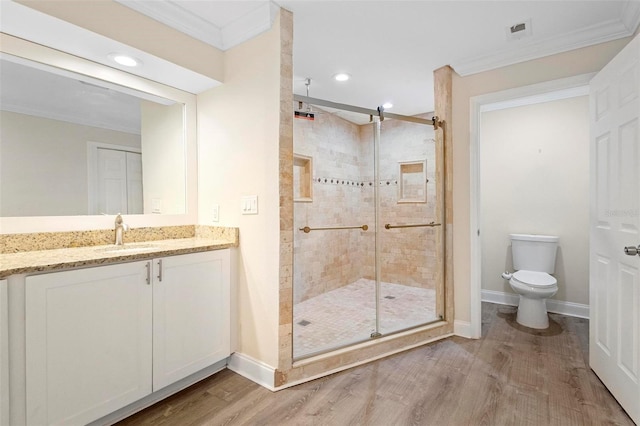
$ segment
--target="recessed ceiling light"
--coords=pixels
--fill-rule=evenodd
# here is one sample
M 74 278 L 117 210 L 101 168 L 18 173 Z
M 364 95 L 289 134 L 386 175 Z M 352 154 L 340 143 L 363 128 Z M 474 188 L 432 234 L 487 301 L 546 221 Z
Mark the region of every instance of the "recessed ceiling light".
M 141 66 L 142 62 L 138 59 L 127 55 L 116 53 L 112 53 L 107 56 L 112 60 L 122 66 L 131 67 L 136 67 Z
M 346 81 L 350 79 L 350 75 L 345 73 L 339 73 L 334 75 L 334 79 L 337 81 L 342 82 Z
M 387 102 L 382 105 L 384 109 L 391 109 L 393 106 L 393 104 L 389 102 Z

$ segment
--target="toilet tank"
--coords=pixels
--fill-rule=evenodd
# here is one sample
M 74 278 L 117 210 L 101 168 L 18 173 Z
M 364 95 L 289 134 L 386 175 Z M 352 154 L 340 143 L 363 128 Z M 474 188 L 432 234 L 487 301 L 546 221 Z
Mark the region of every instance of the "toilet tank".
M 559 237 L 555 236 L 522 234 L 510 234 L 512 247 L 513 265 L 515 270 L 526 270 L 544 272 L 553 274 L 555 270 L 555 263 L 557 248 Z

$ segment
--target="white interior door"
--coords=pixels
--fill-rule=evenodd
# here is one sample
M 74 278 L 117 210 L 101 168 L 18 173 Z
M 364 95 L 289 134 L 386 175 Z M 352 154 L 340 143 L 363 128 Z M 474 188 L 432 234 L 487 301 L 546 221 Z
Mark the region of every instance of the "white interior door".
M 635 422 L 640 423 L 640 256 L 625 256 L 624 247 L 640 245 L 640 36 L 638 36 L 592 79 L 590 86 L 591 126 L 591 190 L 590 299 L 590 366 Z
M 126 152 L 100 148 L 98 151 L 98 208 L 100 213 L 110 214 L 127 213 L 127 169 Z
M 122 150 L 117 147 L 97 146 L 95 150 L 95 156 L 89 155 L 89 169 L 92 169 L 91 160 L 95 158 L 95 177 L 89 176 L 89 184 L 90 214 L 139 214 L 143 213 L 143 191 L 142 158 L 141 153 Z M 95 188 L 96 196 L 91 195 Z
M 143 187 L 142 164 L 142 158 L 140 153 L 126 152 L 127 170 L 127 214 L 143 214 Z

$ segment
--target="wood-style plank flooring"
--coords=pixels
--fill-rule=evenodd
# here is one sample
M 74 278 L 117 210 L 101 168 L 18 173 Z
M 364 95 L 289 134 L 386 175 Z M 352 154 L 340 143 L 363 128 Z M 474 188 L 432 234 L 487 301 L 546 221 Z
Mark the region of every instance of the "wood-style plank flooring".
M 123 421 L 120 425 L 419 425 L 632 425 L 633 423 L 588 366 L 588 320 L 551 314 L 550 329 L 542 331 L 531 330 L 515 323 L 515 307 L 483 303 L 483 335 L 478 341 L 454 337 L 274 393 L 228 370 L 223 371 Z

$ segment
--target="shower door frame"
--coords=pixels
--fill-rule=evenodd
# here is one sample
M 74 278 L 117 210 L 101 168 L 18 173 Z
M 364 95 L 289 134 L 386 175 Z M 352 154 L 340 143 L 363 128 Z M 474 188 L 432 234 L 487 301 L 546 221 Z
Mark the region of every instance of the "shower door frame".
M 281 71 L 279 128 L 280 214 L 279 240 L 280 252 L 278 336 L 276 353 L 275 368 L 243 358 L 247 375 L 272 390 L 278 390 L 302 383 L 451 336 L 455 334 L 467 337 L 470 324 L 466 315 L 466 278 L 464 266 L 468 249 L 463 238 L 459 250 L 461 274 L 459 287 L 462 293 L 459 303 L 462 308 L 461 318 L 454 320 L 454 255 L 453 172 L 454 168 L 453 153 L 453 69 L 448 65 L 433 71 L 435 111 L 440 120 L 435 135 L 436 142 L 442 145 L 444 160 L 439 176 L 445 186 L 444 199 L 443 235 L 445 249 L 443 286 L 445 295 L 444 318 L 439 323 L 376 339 L 323 355 L 293 362 L 293 317 L 292 312 L 293 292 L 292 283 L 294 222 L 293 217 L 293 127 L 294 113 L 293 74 L 291 66 L 282 66 Z M 281 55 L 284 61 L 290 61 L 292 53 L 292 44 L 288 38 L 282 45 Z M 283 13 L 283 26 L 292 34 L 292 14 Z
M 299 95 L 294 95 L 294 102 L 300 102 L 308 105 L 312 105 L 369 115 L 370 122 L 373 126 L 374 160 L 374 245 L 375 284 L 375 330 L 370 336 L 347 344 L 337 345 L 327 350 L 323 350 L 296 358 L 293 355 L 294 341 L 292 341 L 292 358 L 294 362 L 329 353 L 375 339 L 390 336 L 410 330 L 440 323 L 444 320 L 446 301 L 447 296 L 444 283 L 445 277 L 445 256 L 446 258 L 444 227 L 441 242 L 440 252 L 443 259 L 439 263 L 442 270 L 440 282 L 436 283 L 436 292 L 442 296 L 436 298 L 435 309 L 438 313 L 443 312 L 439 315 L 439 319 L 414 325 L 404 329 L 385 334 L 380 333 L 380 306 L 381 268 L 379 240 L 380 212 L 379 176 L 380 160 L 379 156 L 381 135 L 381 122 L 386 118 L 390 118 L 423 125 L 431 125 L 437 130 L 443 123 L 435 116 L 431 119 L 388 113 L 381 107 L 375 110 Z M 445 209 L 445 196 L 444 173 L 440 173 L 444 182 L 440 182 L 442 198 L 436 208 L 440 211 L 439 215 L 444 223 Z M 444 167 L 444 149 L 441 150 L 442 163 L 439 167 Z M 295 269 L 295 256 L 293 265 Z

